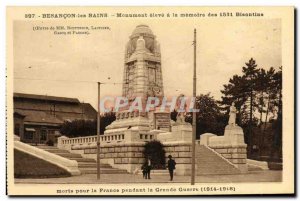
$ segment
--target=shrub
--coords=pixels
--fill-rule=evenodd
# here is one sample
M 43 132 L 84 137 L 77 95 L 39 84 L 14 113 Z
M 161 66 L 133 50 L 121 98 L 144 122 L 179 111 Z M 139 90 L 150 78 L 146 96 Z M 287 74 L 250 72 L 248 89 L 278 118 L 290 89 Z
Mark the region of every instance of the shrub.
M 149 157 L 150 157 L 152 165 L 154 169 L 165 169 L 166 160 L 165 157 L 165 151 L 163 146 L 161 142 L 155 140 L 153 141 L 147 142 L 144 147 L 143 156 L 144 154 L 145 160 Z
M 97 133 L 97 120 L 91 120 L 77 119 L 70 122 L 69 121 L 65 121 L 62 125 L 60 131 L 61 134 L 71 138 L 76 137 L 89 136 L 98 134 Z M 105 129 L 105 127 L 111 124 L 116 118 L 115 113 L 111 112 L 110 113 L 106 113 L 103 115 L 101 115 L 100 122 L 101 120 L 100 134 L 104 133 Z

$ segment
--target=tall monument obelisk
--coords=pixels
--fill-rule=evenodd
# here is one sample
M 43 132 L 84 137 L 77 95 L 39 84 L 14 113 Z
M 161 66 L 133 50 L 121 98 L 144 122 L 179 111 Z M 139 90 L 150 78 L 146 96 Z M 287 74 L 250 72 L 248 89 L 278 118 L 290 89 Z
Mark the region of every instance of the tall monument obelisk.
M 132 102 L 137 96 L 141 97 L 145 100 L 148 96 L 163 96 L 163 83 L 162 78 L 161 59 L 160 46 L 150 28 L 146 25 L 140 25 L 135 28 L 126 46 L 125 57 L 124 71 L 124 75 L 123 96 L 128 98 Z
M 161 99 L 164 95 L 162 75 L 160 46 L 155 36 L 149 26 L 145 25 L 138 25 L 132 33 L 126 46 L 123 79 L 122 96 L 127 98 L 129 101 L 129 106 L 136 98 L 140 98 L 144 109 L 148 98 L 149 97 L 157 97 Z M 147 132 L 151 129 L 151 125 L 154 117 L 154 112 L 136 111 L 129 111 L 127 107 L 116 113 L 116 118 L 117 120 L 108 126 L 105 133 L 113 133 L 117 130 L 120 131 L 129 127 L 138 127 L 138 129 Z

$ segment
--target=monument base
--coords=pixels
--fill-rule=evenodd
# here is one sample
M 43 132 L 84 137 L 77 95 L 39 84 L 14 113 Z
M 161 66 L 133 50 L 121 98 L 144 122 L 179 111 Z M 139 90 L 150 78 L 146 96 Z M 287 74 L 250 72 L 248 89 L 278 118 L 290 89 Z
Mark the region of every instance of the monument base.
M 227 125 L 225 129 L 224 136 L 217 136 L 213 134 L 209 133 L 203 134 L 201 136 L 200 144 L 203 145 L 208 146 L 208 147 L 213 149 L 214 150 L 233 164 L 243 173 L 247 172 L 248 168 L 246 160 L 247 158 L 247 152 L 246 150 L 247 146 L 244 142 L 244 136 L 242 128 L 236 125 L 232 124 L 231 125 Z

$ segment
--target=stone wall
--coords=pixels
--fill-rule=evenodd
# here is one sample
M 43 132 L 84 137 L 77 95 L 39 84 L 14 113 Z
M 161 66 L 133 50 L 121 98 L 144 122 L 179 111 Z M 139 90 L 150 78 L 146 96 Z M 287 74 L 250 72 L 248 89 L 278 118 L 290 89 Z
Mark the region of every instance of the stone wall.
M 220 146 L 211 146 L 210 147 L 227 159 L 237 167 L 242 171 L 240 172 L 246 172 L 247 170 L 247 166 L 246 162 L 247 156 L 247 152 L 246 150 L 247 146 L 245 145 L 238 145 L 234 146 L 226 145 Z
M 167 161 L 170 154 L 176 162 L 176 175 L 191 175 L 191 136 L 192 129 L 190 124 L 176 122 L 172 128 L 172 132 L 167 132 L 159 130 L 152 130 L 147 133 L 143 133 L 138 129 L 134 127 L 122 132 L 122 134 L 110 133 L 100 137 L 100 151 L 101 163 L 110 165 L 115 168 L 126 170 L 131 173 L 136 172 L 141 169 L 141 167 L 144 162 L 143 150 L 146 142 L 156 139 L 162 143 L 166 152 L 165 156 Z M 225 131 L 225 136 L 217 136 L 213 134 L 203 134 L 200 141 L 196 141 L 196 166 L 197 174 L 239 174 L 247 171 L 246 154 L 246 149 L 247 145 L 243 142 L 243 134 L 241 129 L 237 126 L 229 127 Z M 80 154 L 84 157 L 97 159 L 96 136 L 71 139 L 64 137 L 59 138 L 58 147 L 76 153 Z M 122 138 L 117 137 L 119 134 Z
M 136 170 L 136 169 L 140 169 L 142 165 L 144 162 L 144 158 L 142 153 L 144 148 L 145 143 L 141 142 L 139 143 L 125 143 L 113 144 L 101 145 L 100 152 L 100 157 L 101 163 L 108 164 L 115 168 L 124 169 L 128 171 L 128 172 L 132 172 Z M 96 155 L 97 151 L 96 144 L 95 146 L 91 146 L 87 147 L 79 146 L 73 147 L 71 151 L 74 152 L 79 153 L 79 152 L 86 158 L 92 158 L 96 159 Z
M 124 169 L 131 173 L 136 170 L 140 170 L 144 160 L 143 152 L 145 143 L 141 142 L 139 143 L 125 143 L 106 145 L 101 145 L 100 152 L 101 163 L 108 164 L 115 168 Z M 164 148 L 166 152 L 165 156 L 167 162 L 169 154 L 176 160 L 176 175 L 186 175 L 190 174 L 191 160 L 191 148 L 190 143 L 182 143 L 164 143 Z M 71 152 L 82 154 L 83 157 L 96 159 L 96 154 L 97 150 L 96 145 L 92 146 L 79 146 L 79 145 L 72 147 Z
M 164 148 L 166 152 L 166 161 L 168 160 L 167 156 L 172 155 L 172 157 L 176 162 L 176 175 L 190 175 L 191 171 L 191 143 L 183 142 L 174 142 L 166 143 L 166 142 L 162 144 L 164 144 Z
M 225 128 L 224 136 L 217 136 L 211 133 L 206 133 L 201 135 L 201 137 L 200 144 L 208 147 L 212 149 L 218 153 L 223 157 L 229 161 L 243 173 L 247 172 L 248 171 L 247 158 L 246 150 L 247 146 L 244 141 L 244 134 L 242 128 L 234 124 L 230 124 L 232 125 L 227 125 Z

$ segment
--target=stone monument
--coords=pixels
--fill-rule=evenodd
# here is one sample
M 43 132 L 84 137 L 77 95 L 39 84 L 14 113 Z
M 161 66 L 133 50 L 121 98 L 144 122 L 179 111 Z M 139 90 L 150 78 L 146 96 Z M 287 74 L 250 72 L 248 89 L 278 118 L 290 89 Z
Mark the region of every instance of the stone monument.
M 237 112 L 234 101 L 230 107 L 229 116 L 228 126 L 229 125 L 236 125 L 236 114 Z
M 126 46 L 125 55 L 123 78 L 122 96 L 127 98 L 130 106 L 136 98 L 140 98 L 144 110 L 148 97 L 156 97 L 162 100 L 164 93 L 162 76 L 161 57 L 160 46 L 155 36 L 150 28 L 146 25 L 141 24 L 137 26 L 132 33 Z M 130 111 L 128 107 L 116 113 L 116 121 L 106 127 L 105 134 L 114 134 L 126 132 L 127 134 L 132 135 L 147 134 L 150 130 L 159 129 L 169 131 L 170 129 L 170 112 L 156 112 L 154 108 L 149 111 L 141 111 L 136 110 Z M 135 134 L 128 130 L 136 130 Z
M 164 90 L 163 86 L 160 48 L 159 44 L 150 28 L 146 25 L 138 25 L 132 33 L 126 46 L 125 55 L 122 93 L 123 97 L 127 98 L 129 105 L 116 112 L 116 121 L 106 127 L 104 134 L 100 136 L 100 153 L 101 163 L 111 165 L 112 167 L 126 170 L 131 173 L 138 171 L 145 160 L 143 153 L 145 143 L 154 140 L 159 140 L 163 145 L 166 152 L 165 156 L 172 155 L 176 162 L 176 175 L 190 175 L 191 171 L 192 153 L 192 126 L 185 121 L 186 104 L 177 102 L 177 107 L 179 113 L 177 117 L 177 121 L 171 124 L 170 111 L 161 111 L 158 109 L 161 105 L 159 104 L 149 110 L 145 110 L 146 104 L 149 100 L 149 97 L 156 97 L 162 99 L 164 95 Z M 211 174 L 230 173 L 243 172 L 247 170 L 246 157 L 246 149 L 247 145 L 244 142 L 243 130 L 236 123 L 236 109 L 233 103 L 230 109 L 230 116 L 228 124 L 225 129 L 224 136 L 217 136 L 213 134 L 202 134 L 200 142 L 196 141 L 196 169 L 199 174 L 210 172 Z M 65 149 L 73 153 L 81 154 L 83 157 L 96 159 L 97 155 L 97 136 L 86 136 L 88 137 L 70 138 L 62 137 L 58 139 L 58 148 Z M 130 107 L 138 98 L 143 106 L 143 110 L 131 110 Z M 201 165 L 206 163 L 206 168 Z
M 244 141 L 244 134 L 242 128 L 236 124 L 236 115 L 237 111 L 234 102 L 230 107 L 229 114 L 229 118 L 228 125 L 225 127 L 224 136 L 217 136 L 211 133 L 203 134 L 201 136 L 200 144 L 205 145 L 215 150 L 230 161 L 237 167 L 239 168 L 241 172 L 246 172 L 247 168 L 246 159 L 247 159 L 246 150 L 247 146 Z

